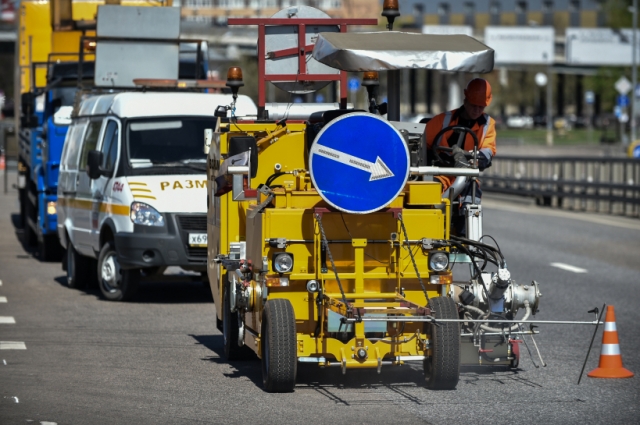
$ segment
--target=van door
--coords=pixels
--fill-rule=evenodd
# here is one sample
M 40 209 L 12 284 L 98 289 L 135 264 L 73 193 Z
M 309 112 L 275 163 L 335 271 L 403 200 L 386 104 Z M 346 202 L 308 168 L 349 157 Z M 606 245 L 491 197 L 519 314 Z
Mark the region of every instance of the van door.
M 61 240 L 65 243 L 67 228 L 71 234 L 72 220 L 72 210 L 76 195 L 76 186 L 77 180 L 79 155 L 81 150 L 84 132 L 87 126 L 87 120 L 83 122 L 78 122 L 73 124 L 70 128 L 65 140 L 61 158 L 59 179 L 58 186 L 58 233 Z
M 86 256 L 95 257 L 95 253 L 91 241 L 91 235 L 92 229 L 91 216 L 93 200 L 93 193 L 94 183 L 89 177 L 86 171 L 89 151 L 95 150 L 98 142 L 101 128 L 103 123 L 103 118 L 91 120 L 85 133 L 81 152 L 79 160 L 76 190 L 76 199 L 73 211 L 74 233 L 73 238 L 76 250 L 81 254 Z
M 105 215 L 119 212 L 119 208 L 113 208 L 113 204 L 121 204 L 121 199 L 114 199 L 114 194 L 111 182 L 112 178 L 116 175 L 119 151 L 119 146 L 120 124 L 118 120 L 109 117 L 105 119 L 104 129 L 97 149 L 103 153 L 103 160 L 101 167 L 106 173 L 93 181 L 91 219 L 90 243 L 95 250 L 99 251 L 100 224 L 103 222 Z M 111 208 L 103 208 L 103 205 L 111 206 Z

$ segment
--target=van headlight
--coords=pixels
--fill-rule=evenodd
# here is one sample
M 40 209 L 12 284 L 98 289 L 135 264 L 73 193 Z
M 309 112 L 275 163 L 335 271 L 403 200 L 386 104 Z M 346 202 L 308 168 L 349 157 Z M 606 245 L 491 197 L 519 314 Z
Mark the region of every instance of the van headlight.
M 164 219 L 162 215 L 154 208 L 147 204 L 140 202 L 132 202 L 130 209 L 130 217 L 131 221 L 135 224 L 147 226 L 164 226 Z
M 284 252 L 280 252 L 274 254 L 272 258 L 272 270 L 278 273 L 288 273 L 292 271 L 294 262 L 293 254 Z
M 441 251 L 430 251 L 429 254 L 429 265 L 430 269 L 439 272 L 447 269 L 449 262 L 449 257 L 447 252 Z

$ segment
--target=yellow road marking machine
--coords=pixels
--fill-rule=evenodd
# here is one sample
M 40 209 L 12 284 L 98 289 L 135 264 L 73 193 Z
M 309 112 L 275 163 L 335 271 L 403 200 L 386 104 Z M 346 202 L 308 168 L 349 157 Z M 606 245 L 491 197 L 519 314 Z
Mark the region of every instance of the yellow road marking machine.
M 332 19 L 314 8 L 300 7 L 283 10 L 271 18 L 229 19 L 229 24 L 258 25 L 259 86 L 258 120 L 218 120 L 217 128 L 205 131 L 205 151 L 208 155 L 208 275 L 217 312 L 217 324 L 224 336 L 224 356 L 233 361 L 252 351 L 261 358 L 265 390 L 272 392 L 293 391 L 298 363 L 314 363 L 321 367 L 339 366 L 343 373 L 356 368 L 376 369 L 415 360 L 423 362 L 427 388 L 452 390 L 458 384 L 461 363 L 518 366 L 518 346 L 523 335 L 537 333 L 521 326 L 537 310 L 540 294 L 537 283 L 518 285 L 511 278 L 500 248 L 482 241 L 482 209 L 474 204 L 467 220 L 468 238 L 450 234 L 453 193 L 443 197 L 441 184 L 430 177 L 439 174 L 456 175 L 462 180 L 479 176 L 478 169 L 444 169 L 427 165 L 423 124 L 402 123 L 391 118 L 399 109 L 390 92 L 387 119 L 379 114 L 385 108 L 374 101 L 378 71 L 389 71 L 389 91 L 398 90 L 398 68 L 424 68 L 453 71 L 488 72 L 493 68 L 493 50 L 467 35 L 439 36 L 396 32 L 346 33 L 347 25 L 375 24 L 377 20 Z M 308 93 L 334 81 L 340 83 L 340 104 L 290 104 L 283 108 L 265 103 L 264 87 L 267 80 L 293 93 Z M 346 108 L 346 71 L 365 71 L 365 84 L 370 90 L 371 105 L 368 112 Z M 469 263 L 470 280 L 459 283 L 453 280 L 452 263 Z M 241 69 L 231 67 L 227 84 L 236 95 L 243 83 Z

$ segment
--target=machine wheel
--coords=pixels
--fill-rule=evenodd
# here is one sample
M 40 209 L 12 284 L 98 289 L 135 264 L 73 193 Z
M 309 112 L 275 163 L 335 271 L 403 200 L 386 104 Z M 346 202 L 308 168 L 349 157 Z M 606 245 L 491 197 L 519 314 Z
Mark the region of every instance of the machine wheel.
M 60 244 L 59 239 L 57 233 L 52 235 L 43 235 L 43 242 L 38 242 L 40 254 L 40 260 L 46 262 L 56 262 L 61 260 L 62 254 L 62 247 Z
M 511 350 L 513 358 L 510 362 L 509 367 L 509 368 L 513 369 L 517 369 L 519 365 L 520 353 L 519 346 L 520 344 L 516 342 L 513 343 L 511 342 L 508 343 L 511 345 Z
M 125 270 L 121 268 L 118 259 L 113 242 L 107 242 L 101 250 L 98 260 L 98 280 L 100 289 L 104 297 L 110 301 L 126 301 L 132 299 L 136 294 L 140 277 L 140 270 L 136 269 Z
M 67 284 L 70 288 L 81 289 L 85 287 L 90 278 L 92 262 L 90 258 L 79 255 L 69 240 L 68 244 L 68 248 L 66 256 L 66 262 Z
M 439 327 L 429 323 L 430 331 L 431 347 L 432 355 L 424 359 L 424 369 L 427 388 L 435 390 L 451 390 L 455 389 L 459 380 L 460 368 L 460 324 L 455 322 L 439 323 Z M 432 315 L 437 319 L 458 319 L 458 312 L 454 300 L 448 297 L 436 297 L 429 300 L 429 307 L 436 312 Z
M 297 369 L 297 341 L 295 316 L 293 308 L 289 300 L 283 299 L 274 299 L 267 302 L 263 313 L 261 339 L 263 387 L 268 392 L 292 392 L 295 386 Z
M 238 312 L 231 312 L 230 307 L 230 293 L 231 295 L 230 286 L 232 284 L 228 279 L 228 275 L 225 273 L 222 278 L 225 283 L 223 299 L 223 314 L 222 327 L 225 359 L 228 361 L 240 360 L 244 358 L 245 351 L 244 348 L 238 345 L 239 331 L 239 319 Z

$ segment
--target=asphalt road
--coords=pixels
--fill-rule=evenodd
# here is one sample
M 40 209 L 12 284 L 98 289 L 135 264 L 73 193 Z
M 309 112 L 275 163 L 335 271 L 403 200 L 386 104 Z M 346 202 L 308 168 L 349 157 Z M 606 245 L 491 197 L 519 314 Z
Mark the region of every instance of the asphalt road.
M 464 368 L 456 391 L 436 392 L 424 389 L 420 364 L 384 369 L 380 376 L 371 371 L 349 371 L 344 377 L 338 369 L 301 368 L 294 394 L 266 394 L 261 388 L 261 369 L 258 361 L 222 362 L 222 336 L 215 328 L 213 303 L 205 288 L 199 282 L 143 284 L 137 302 L 115 303 L 102 300 L 97 290 L 73 290 L 66 287 L 64 273 L 58 263 L 43 263 L 23 247 L 14 225 L 18 209 L 16 190 L 3 194 L 4 183 L 0 177 L 0 400 L 0 424 L 271 424 L 449 424 L 458 423 L 491 424 L 535 423 L 552 424 L 634 424 L 640 422 L 640 379 L 606 380 L 583 377 L 580 385 L 576 385 L 594 327 L 582 325 L 542 325 L 536 340 L 547 366 L 536 368 L 524 348 L 520 369 L 511 372 L 500 368 Z M 542 290 L 539 319 L 592 320 L 587 310 L 605 303 L 614 305 L 624 366 L 640 374 L 640 259 L 640 221 L 601 215 L 577 214 L 538 208 L 532 205 L 485 198 L 484 231 L 497 239 L 513 276 L 520 284 L 536 279 Z M 584 374 L 597 366 L 603 332 L 599 331 Z M 540 362 L 530 341 L 536 364 Z M 550 263 L 563 263 L 562 269 Z

